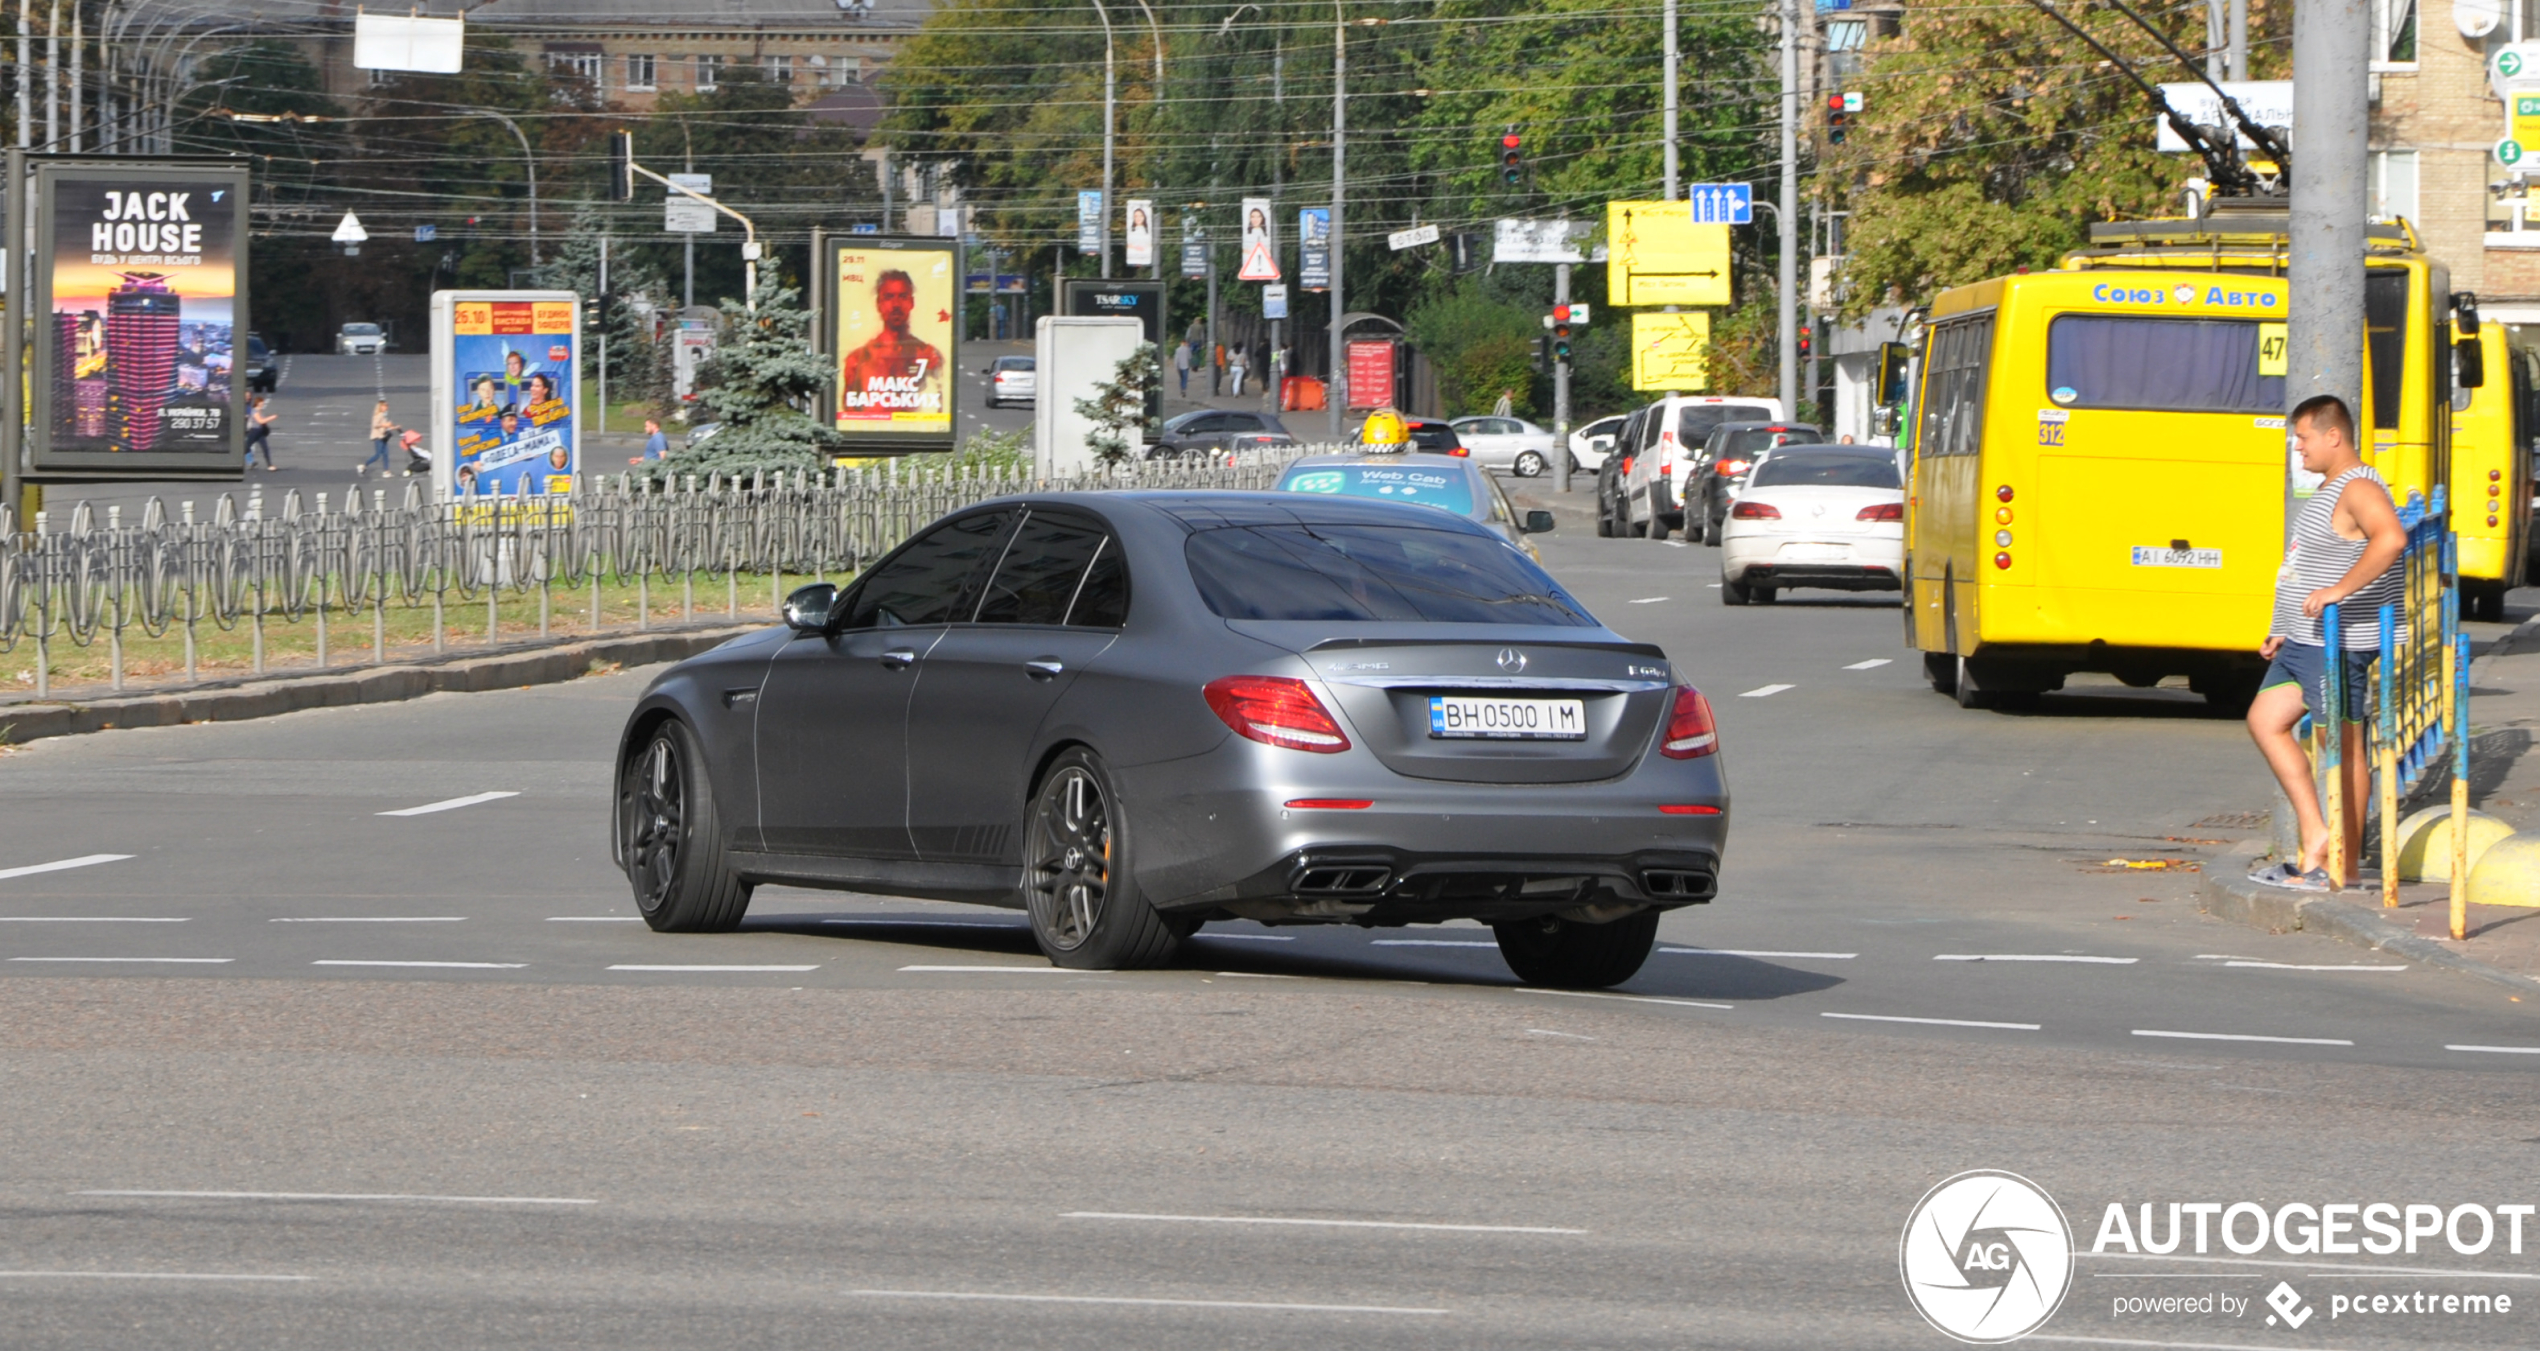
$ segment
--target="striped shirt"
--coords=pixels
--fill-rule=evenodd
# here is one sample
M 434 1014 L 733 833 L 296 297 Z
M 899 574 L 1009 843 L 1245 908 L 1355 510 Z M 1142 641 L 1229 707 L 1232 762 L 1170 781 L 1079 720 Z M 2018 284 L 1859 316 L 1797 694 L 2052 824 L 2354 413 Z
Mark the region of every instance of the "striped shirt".
M 2383 482 L 2371 467 L 2359 466 L 2322 485 L 2295 513 L 2288 552 L 2277 576 L 2275 602 L 2269 635 L 2312 646 L 2324 646 L 2323 619 L 2302 614 L 2303 601 L 2313 592 L 2339 583 L 2363 555 L 2369 541 L 2345 539 L 2333 527 L 2334 513 L 2346 487 L 2358 481 Z M 2380 607 L 2404 600 L 2404 571 L 2395 565 L 2339 604 L 2341 646 L 2347 650 L 2378 650 L 2381 638 Z M 2402 612 L 2399 640 L 2405 640 L 2405 618 Z

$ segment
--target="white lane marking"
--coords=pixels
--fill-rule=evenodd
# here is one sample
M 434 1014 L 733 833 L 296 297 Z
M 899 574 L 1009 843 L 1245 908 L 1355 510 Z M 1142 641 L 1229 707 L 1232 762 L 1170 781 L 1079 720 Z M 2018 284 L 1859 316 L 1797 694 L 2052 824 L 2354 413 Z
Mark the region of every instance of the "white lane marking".
M 1841 669 L 1856 671 L 1874 669 L 1891 663 L 1893 659 L 1877 658 L 1846 665 Z
M 1670 547 L 1683 548 L 1690 547 L 1683 541 L 1670 539 L 1661 541 Z
M 516 791 L 491 791 L 440 801 L 407 808 L 380 812 L 375 815 L 391 817 L 411 817 L 456 809 L 521 795 Z
M 327 959 L 313 961 L 311 965 L 329 967 L 372 967 L 466 969 L 524 969 L 528 963 L 407 960 L 349 960 Z
M 1718 583 L 1708 584 L 1708 589 L 1721 589 L 1722 584 Z
M 2135 964 L 2140 960 L 2134 957 L 2115 957 L 2060 954 L 1936 954 L 1932 960 L 1944 962 L 2010 962 L 2124 965 Z
M 1391 939 L 1387 940 L 1371 940 L 1371 946 L 1395 946 L 1473 948 L 1495 948 L 1499 945 L 1494 941 L 1441 940 L 1416 939 Z
M 7 960 L 24 963 L 142 963 L 165 964 L 227 964 L 236 960 L 227 958 L 143 957 L 14 957 Z
M 596 1199 L 555 1197 L 406 1194 L 349 1194 L 252 1191 L 103 1189 L 73 1192 L 74 1196 L 170 1199 L 260 1200 L 324 1202 L 399 1202 L 443 1204 L 588 1206 L 599 1204 Z
M 616 964 L 605 969 L 615 971 L 687 973 L 685 972 L 807 972 L 819 969 L 818 964 L 796 965 L 683 964 Z
M 1196 936 L 1213 939 L 1236 941 L 1261 941 L 1290 942 L 1297 941 L 1294 935 L 1279 935 L 1232 933 L 1203 933 Z
M 1723 1010 L 1732 1010 L 1738 1006 L 1731 1004 L 1586 991 L 1565 990 L 1531 987 L 1513 987 L 1516 993 L 1615 1000 L 1629 1002 Z
M 1588 1230 L 1562 1227 L 1378 1221 L 1297 1217 L 1224 1216 L 1152 1213 L 1065 1212 L 1059 1218 L 1155 1222 L 1353 1228 L 1422 1231 L 1584 1235 Z
M 2540 1279 L 2540 1273 L 2487 1270 L 2445 1269 L 2297 1261 L 2232 1256 L 2075 1251 L 2075 1257 L 2105 1260 L 2269 1267 L 2297 1269 L 2321 1276 L 2415 1275 L 2491 1279 Z M 2234 1351 L 2249 1351 L 2246 1345 Z M 2127 1273 L 2136 1276 L 2148 1273 Z
M 1737 697 L 1753 698 L 1764 698 L 1794 688 L 1794 685 L 1785 683 L 1769 684 L 1743 693 Z
M 1633 599 L 1627 602 L 1633 604 L 1648 604 L 1665 602 L 1672 598 L 1665 596 L 1650 597 Z
M 909 920 L 889 918 L 848 917 L 818 919 L 819 924 L 833 926 L 850 926 L 863 925 L 885 927 L 1009 930 L 1020 933 L 1028 932 L 1029 924 L 989 921 Z M 780 915 L 761 915 L 760 920 L 784 920 L 792 917 Z
M 92 916 L 54 917 L 28 917 L 0 916 L 0 923 L 179 923 L 190 922 L 189 917 L 114 917 Z
M 2540 1046 L 2512 1046 L 2465 1044 L 2447 1044 L 2444 1049 L 2457 1052 L 2466 1052 L 2540 1055 Z
M 2251 1351 L 2251 1344 L 2239 1343 L 2170 1342 L 2139 1339 L 2105 1338 L 2063 1335 L 2032 1335 L 2030 1340 L 2059 1343 L 2154 1348 L 2164 1351 Z
M 1526 1035 L 1578 1040 L 1591 1042 L 1601 1040 L 1595 1037 L 1544 1029 L 1529 1028 L 1524 1030 Z
M 907 965 L 897 969 L 904 972 L 945 973 L 1017 973 L 1040 974 L 1087 974 L 1073 969 L 1052 966 L 1032 967 L 1022 967 L 987 965 Z
M 73 869 L 129 859 L 136 856 L 125 854 L 101 853 L 44 863 L 0 870 L 0 880 Z
M 305 1282 L 317 1279 L 307 1275 L 157 1272 L 0 1270 L 0 1279 L 83 1279 L 230 1282 Z
M 2353 1041 L 2345 1039 L 2288 1037 L 2245 1034 L 2211 1033 L 2141 1029 L 2134 1029 L 2132 1035 L 2139 1037 L 2197 1040 L 2336 1046 L 2354 1046 Z
M 547 916 L 547 922 L 642 922 L 641 916 Z
M 2406 964 L 2287 964 L 2256 960 L 2234 959 L 2223 962 L 2224 967 L 2321 972 L 2395 972 L 2408 970 Z
M 447 916 L 428 917 L 279 917 L 268 920 L 274 923 L 412 923 L 463 922 L 467 917 Z
M 2040 1030 L 2040 1024 L 1882 1015 L 1830 1012 L 1822 1012 L 1821 1016 L 1834 1019 L 2005 1030 Z
M 1444 1316 L 1451 1311 L 1441 1308 L 1340 1305 L 1243 1301 L 999 1293 L 856 1289 L 845 1293 L 862 1297 L 959 1301 L 1113 1305 L 1297 1312 Z
M 1693 948 L 1662 948 L 1655 949 L 1662 954 L 1679 955 L 1723 956 L 1757 958 L 1846 960 L 1856 958 L 1858 953 L 1842 952 L 1707 949 Z
M 1299 980 L 1307 978 L 1296 975 L 1272 973 L 1221 971 L 1214 973 L 1218 977 Z

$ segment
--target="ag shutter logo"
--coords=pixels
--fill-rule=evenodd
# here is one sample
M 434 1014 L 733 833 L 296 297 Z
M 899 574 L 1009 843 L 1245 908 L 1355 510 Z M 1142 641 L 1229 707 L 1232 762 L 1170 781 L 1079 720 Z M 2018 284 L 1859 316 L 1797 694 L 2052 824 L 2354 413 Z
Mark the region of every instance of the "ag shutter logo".
M 1958 1340 L 1981 1344 L 2002 1344 L 2030 1334 L 2052 1317 L 2070 1289 L 2073 1273 L 2073 1238 L 2061 1209 L 2039 1186 L 2016 1174 L 1977 1169 L 1951 1177 L 1933 1188 L 1913 1209 L 1900 1242 L 1900 1274 L 1914 1308 L 1939 1331 Z

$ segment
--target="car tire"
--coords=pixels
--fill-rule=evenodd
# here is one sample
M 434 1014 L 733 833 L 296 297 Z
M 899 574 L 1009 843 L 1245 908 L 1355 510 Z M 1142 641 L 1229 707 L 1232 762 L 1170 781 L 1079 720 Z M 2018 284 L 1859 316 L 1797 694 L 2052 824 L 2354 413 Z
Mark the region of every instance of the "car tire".
M 641 917 L 657 932 L 699 933 L 728 932 L 736 928 L 749 906 L 753 889 L 732 871 L 702 752 L 694 731 L 675 717 L 659 724 L 639 751 L 620 766 L 618 794 L 620 861 L 629 878 Z
M 1957 661 L 1953 654 L 1937 652 L 1925 652 L 1922 657 L 1925 675 L 1932 689 L 1938 694 L 1954 696 L 1957 688 Z
M 1504 961 L 1523 983 L 1554 988 L 1595 989 L 1621 984 L 1637 973 L 1654 947 L 1659 911 L 1645 910 L 1605 924 L 1588 924 L 1551 915 L 1492 925 Z
M 1724 571 L 1720 587 L 1723 604 L 1729 606 L 1745 606 L 1751 603 L 1750 589 L 1740 582 L 1730 579 Z
M 1544 456 L 1538 452 L 1529 450 L 1519 454 L 1513 463 L 1512 470 L 1515 476 L 1523 478 L 1534 478 L 1542 476 L 1548 468 L 1548 464 Z
M 1617 533 L 1610 504 L 1600 497 L 1596 526 L 1596 535 L 1601 538 L 1613 538 Z
M 1035 791 L 1024 822 L 1023 900 L 1036 942 L 1055 966 L 1098 971 L 1159 966 L 1173 957 L 1180 941 L 1172 925 L 1144 899 L 1126 862 L 1133 839 L 1125 827 L 1119 800 L 1101 758 L 1079 747 L 1063 754 L 1052 764 Z
M 1643 536 L 1653 541 L 1664 541 L 1669 537 L 1670 528 L 1660 507 L 1660 489 L 1657 484 L 1653 483 L 1644 490 L 1650 517 Z

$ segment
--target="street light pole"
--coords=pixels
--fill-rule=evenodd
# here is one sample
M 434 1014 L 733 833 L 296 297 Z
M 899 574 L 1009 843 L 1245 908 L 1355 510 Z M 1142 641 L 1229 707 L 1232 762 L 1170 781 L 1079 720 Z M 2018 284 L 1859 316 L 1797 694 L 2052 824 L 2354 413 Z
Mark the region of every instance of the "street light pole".
M 1797 0 L 1782 0 L 1780 135 L 1781 170 L 1779 215 L 1778 391 L 1785 417 L 1798 417 L 1797 320 L 1797 207 L 1798 29 L 1800 10 Z
M 1326 386 L 1327 421 L 1330 440 L 1337 444 L 1342 438 L 1347 397 L 1347 377 L 1343 339 L 1345 305 L 1343 288 L 1345 171 L 1345 88 L 1346 54 L 1343 0 L 1335 0 L 1332 174 L 1330 220 L 1327 242 L 1329 265 L 1329 376 Z
M 470 108 L 463 111 L 462 116 L 480 116 L 496 120 L 509 129 L 518 141 L 523 152 L 527 177 L 530 262 L 533 268 L 539 265 L 538 192 L 535 156 L 521 128 L 511 119 L 503 114 L 486 109 Z
M 1111 276 L 1112 261 L 1110 209 L 1113 198 L 1116 144 L 1116 44 L 1113 29 L 1101 0 L 1092 0 L 1105 31 L 1104 140 L 1099 232 L 1100 258 L 1099 276 L 1108 280 Z

